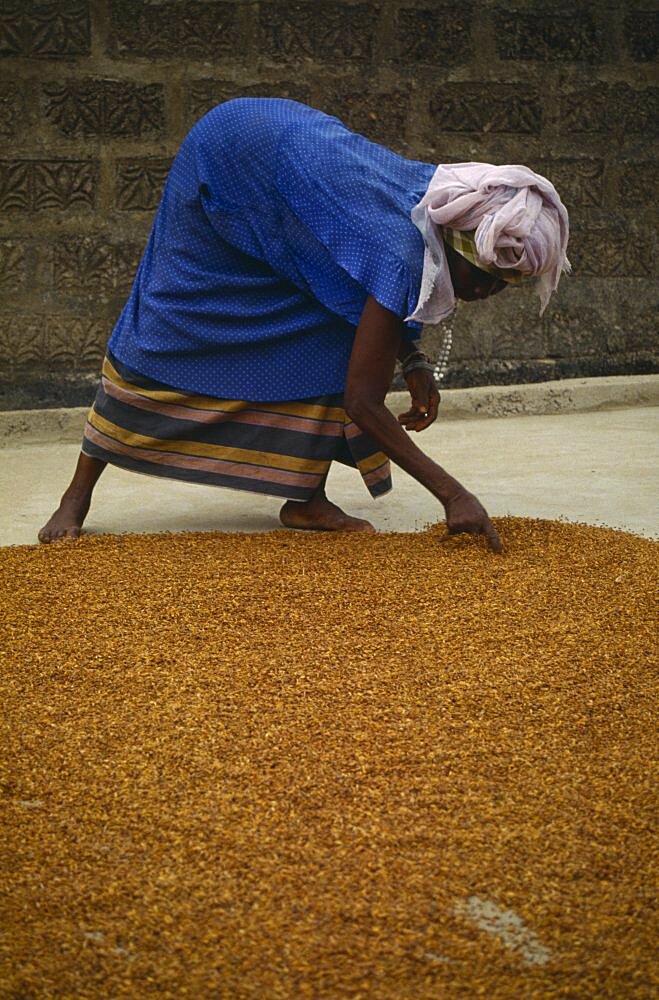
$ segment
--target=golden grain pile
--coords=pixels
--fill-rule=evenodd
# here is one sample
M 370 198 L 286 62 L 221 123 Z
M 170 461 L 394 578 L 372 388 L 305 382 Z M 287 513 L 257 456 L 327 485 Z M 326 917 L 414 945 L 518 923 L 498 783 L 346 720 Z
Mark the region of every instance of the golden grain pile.
M 655 543 L 608 529 L 517 519 L 498 520 L 507 552 L 493 557 L 478 539 L 439 541 L 443 528 L 415 535 L 205 534 L 84 538 L 80 542 L 2 550 L 2 836 L 0 994 L 12 998 L 399 998 L 406 1000 L 654 997 L 652 835 L 656 717 L 653 710 Z

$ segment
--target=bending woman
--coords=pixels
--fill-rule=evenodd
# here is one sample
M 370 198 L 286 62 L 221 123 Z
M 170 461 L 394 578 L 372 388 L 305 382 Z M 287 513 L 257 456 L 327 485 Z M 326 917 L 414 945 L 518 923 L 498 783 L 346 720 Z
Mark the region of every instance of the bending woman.
M 138 472 L 283 497 L 280 519 L 285 526 L 326 530 L 374 530 L 368 522 L 349 516 L 325 497 L 325 483 L 332 460 L 357 467 L 374 498 L 391 489 L 390 458 L 414 477 L 444 506 L 449 533 L 484 534 L 493 549 L 501 549 L 496 530 L 477 498 L 413 444 L 406 431 L 421 431 L 435 421 L 440 397 L 429 365 L 415 345 L 424 322 L 438 322 L 453 311 L 457 299 L 480 300 L 525 280 L 535 279 L 543 308 L 567 264 L 568 215 L 551 183 L 526 168 L 470 164 L 439 166 L 408 160 L 350 131 L 341 121 L 292 100 L 237 99 L 215 107 L 191 129 L 175 157 L 130 296 L 110 339 L 98 392 L 87 423 L 77 468 L 56 512 L 38 535 L 42 543 L 79 535 L 99 476 L 108 462 Z M 409 411 L 396 420 L 383 403 L 399 359 L 412 397 Z

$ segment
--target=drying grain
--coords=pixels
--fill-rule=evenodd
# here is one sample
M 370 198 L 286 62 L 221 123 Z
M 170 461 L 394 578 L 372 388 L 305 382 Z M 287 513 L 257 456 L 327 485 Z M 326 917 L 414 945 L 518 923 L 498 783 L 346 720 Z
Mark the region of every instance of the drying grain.
M 204 534 L 83 538 L 77 542 L 0 551 L 2 649 L 2 793 L 0 993 L 5 997 L 144 998 L 415 998 L 651 998 L 655 993 L 652 853 L 655 641 L 652 600 L 656 583 L 656 544 L 621 532 L 552 522 L 499 519 L 507 551 L 497 558 L 478 540 L 462 537 L 440 544 L 440 528 L 414 535 Z

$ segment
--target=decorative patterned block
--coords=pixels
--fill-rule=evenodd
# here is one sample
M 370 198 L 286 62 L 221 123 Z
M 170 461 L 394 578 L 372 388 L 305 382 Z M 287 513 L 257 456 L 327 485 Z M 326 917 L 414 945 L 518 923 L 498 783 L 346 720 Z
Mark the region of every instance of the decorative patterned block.
M 626 206 L 645 206 L 649 212 L 656 217 L 659 209 L 656 196 L 657 182 L 657 167 L 655 162 L 650 161 L 623 164 L 618 197 L 621 203 Z
M 584 304 L 581 308 L 555 307 L 549 306 L 543 318 L 547 342 L 547 353 L 549 357 L 562 358 L 570 358 L 588 356 L 604 353 L 605 341 L 602 331 L 607 329 L 611 321 L 610 316 L 604 318 L 597 309 Z
M 42 88 L 47 118 L 56 125 L 64 135 L 137 136 L 161 133 L 164 125 L 164 108 L 163 87 L 159 84 L 143 85 L 107 80 L 71 80 L 64 83 L 45 84 Z
M 587 159 L 568 159 L 559 161 L 546 161 L 532 164 L 533 168 L 547 177 L 554 185 L 568 210 L 579 208 L 600 207 L 603 203 L 603 187 L 604 165 L 603 160 Z
M 95 206 L 96 188 L 96 168 L 93 161 L 81 160 L 1 160 L 0 165 L 0 210 L 37 211 L 47 209 L 69 209 L 83 207 L 91 208 Z
M 0 291 L 8 293 L 16 292 L 25 288 L 27 279 L 26 260 L 26 247 L 25 242 L 8 239 L 0 241 Z
M 526 134 L 538 133 L 542 126 L 542 104 L 534 90 L 521 90 L 516 85 L 484 83 L 475 84 L 449 83 L 437 91 L 431 102 L 430 108 L 436 125 L 439 129 L 451 132 L 510 132 Z
M 448 9 L 403 9 L 398 12 L 396 34 L 399 46 L 398 61 L 407 65 L 411 63 L 428 63 L 434 65 L 447 65 L 465 61 L 471 57 L 473 50 L 470 34 L 470 28 L 472 16 L 472 5 L 467 3 L 458 8 Z
M 0 160 L 0 210 L 29 210 L 32 206 L 31 161 Z
M 503 360 L 512 360 L 536 358 L 542 358 L 545 352 L 544 345 L 544 334 L 541 321 L 538 315 L 537 298 L 530 307 L 523 311 L 519 308 L 514 308 L 512 318 L 505 323 L 494 314 L 492 322 L 491 357 Z M 518 289 L 511 288 L 504 292 L 517 307 L 517 302 L 514 297 L 520 294 Z M 526 312 L 526 320 L 522 317 Z
M 35 58 L 69 58 L 90 53 L 90 22 L 89 3 L 84 0 L 5 0 L 0 8 L 0 56 L 25 56 Z
M 360 88 L 354 85 L 345 89 L 340 86 L 328 93 L 323 101 L 319 102 L 320 109 L 341 119 L 354 130 L 374 141 L 383 143 L 394 149 L 400 148 L 404 140 L 409 114 L 410 95 L 408 90 L 382 94 L 369 93 L 366 86 Z
M 0 370 L 11 372 L 17 368 L 36 367 L 44 362 L 45 324 L 45 317 L 13 313 L 0 315 Z
M 625 32 L 632 57 L 640 61 L 653 61 L 657 59 L 659 46 L 659 12 L 655 10 L 630 12 L 625 19 Z
M 111 271 L 112 291 L 121 296 L 127 296 L 131 289 L 147 239 L 140 243 L 125 243 L 114 245 L 112 249 Z
M 613 110 L 607 102 L 608 88 L 605 84 L 585 89 L 561 96 L 560 101 L 560 125 L 563 130 L 601 133 L 611 131 L 614 127 Z
M 93 207 L 95 203 L 95 167 L 90 161 L 60 161 L 38 161 L 33 164 L 34 180 L 34 206 L 35 210 L 50 209 L 67 209 L 77 206 Z
M 498 14 L 495 35 L 497 51 L 500 58 L 514 60 L 559 61 L 583 61 L 591 63 L 601 61 L 603 57 L 603 31 L 593 20 L 590 14 L 573 9 L 558 12 L 551 10 L 545 11 L 534 9 L 531 14 L 518 11 Z
M 58 241 L 52 247 L 52 261 L 55 290 L 60 293 L 108 296 L 118 294 L 128 294 L 140 259 L 142 247 L 136 244 L 114 244 L 97 237 L 71 237 Z
M 325 61 L 348 59 L 354 61 L 370 60 L 373 53 L 373 45 L 376 34 L 379 17 L 379 9 L 369 5 L 346 5 L 334 3 L 324 3 L 318 7 L 313 38 L 315 56 Z
M 619 129 L 626 133 L 644 133 L 653 130 L 659 114 L 658 88 L 648 88 L 638 91 L 625 84 L 610 85 L 600 84 L 562 96 L 560 102 L 560 122 L 562 130 L 604 133 Z
M 0 136 L 9 138 L 17 134 L 20 127 L 23 109 L 23 101 L 21 92 L 17 84 L 9 82 L 0 82 Z
M 16 369 L 86 371 L 98 367 L 104 355 L 108 331 L 105 321 L 93 319 L 35 314 L 0 315 L 0 370 L 12 372 Z
M 114 0 L 111 5 L 112 45 L 118 55 L 209 59 L 215 61 L 221 55 L 239 55 L 243 50 L 244 40 L 238 30 L 237 5 L 229 2 L 202 2 L 198 0 L 170 3 L 150 3 L 146 0 Z
M 353 61 L 369 60 L 372 56 L 373 47 L 379 16 L 379 8 L 371 5 L 347 5 L 336 3 L 270 3 L 259 4 L 259 18 L 262 42 L 261 51 L 277 61 L 317 58 L 327 61 L 349 59 Z
M 117 185 L 115 203 L 118 208 L 126 210 L 137 210 L 146 211 L 155 209 L 158 205 L 162 191 L 171 163 L 171 159 L 153 158 L 145 159 L 122 159 L 117 161 L 116 178 Z
M 478 307 L 467 307 L 459 309 L 454 322 L 455 341 L 452 356 L 454 362 L 478 359 L 538 358 L 544 356 L 544 335 L 538 315 L 537 299 L 529 289 L 511 288 L 506 289 L 490 300 L 478 303 Z
M 188 120 L 190 125 L 218 104 L 236 97 L 276 97 L 297 100 L 304 103 L 309 100 L 310 88 L 304 84 L 289 81 L 256 83 L 242 86 L 231 82 L 209 79 L 195 81 L 191 84 L 188 99 Z
M 651 277 L 653 273 L 653 254 L 652 241 L 648 234 L 631 229 L 621 222 L 603 226 L 572 226 L 570 235 L 569 254 L 575 278 L 584 275 L 602 277 Z
M 659 315 L 659 290 L 657 282 L 627 280 L 621 289 L 618 304 L 620 323 L 626 330 L 626 350 L 648 352 L 654 360 L 652 371 L 656 371 L 657 335 L 657 315 Z
M 311 58 L 315 55 L 313 44 L 316 24 L 314 7 L 308 3 L 289 3 L 285 4 L 268 2 L 259 4 L 259 17 L 262 43 L 261 50 L 264 55 L 272 57 L 275 61 Z
M 107 289 L 107 277 L 110 267 L 112 248 L 107 244 L 95 239 L 82 237 L 76 237 L 58 241 L 52 248 L 53 283 L 56 293 L 101 293 Z
M 108 337 L 108 331 L 105 322 L 91 319 L 52 317 L 46 321 L 44 344 L 44 357 L 48 359 L 48 367 L 65 368 L 69 371 L 81 371 L 96 367 L 102 362 Z

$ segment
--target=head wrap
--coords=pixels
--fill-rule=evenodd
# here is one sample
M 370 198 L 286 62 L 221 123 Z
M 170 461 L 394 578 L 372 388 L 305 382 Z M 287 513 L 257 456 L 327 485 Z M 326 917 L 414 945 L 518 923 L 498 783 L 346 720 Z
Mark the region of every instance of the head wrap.
M 476 257 L 473 262 L 482 270 L 496 269 L 505 280 L 515 281 L 522 277 L 535 278 L 542 313 L 563 272 L 571 270 L 566 254 L 569 231 L 568 214 L 554 186 L 545 178 L 524 166 L 516 165 L 499 166 L 472 162 L 438 166 L 423 198 L 411 211 L 412 220 L 423 235 L 425 246 L 424 263 L 420 294 L 415 310 L 407 319 L 428 323 L 438 323 L 453 312 L 456 302 L 443 243 L 444 234 L 452 243 L 452 233 L 471 234 Z

